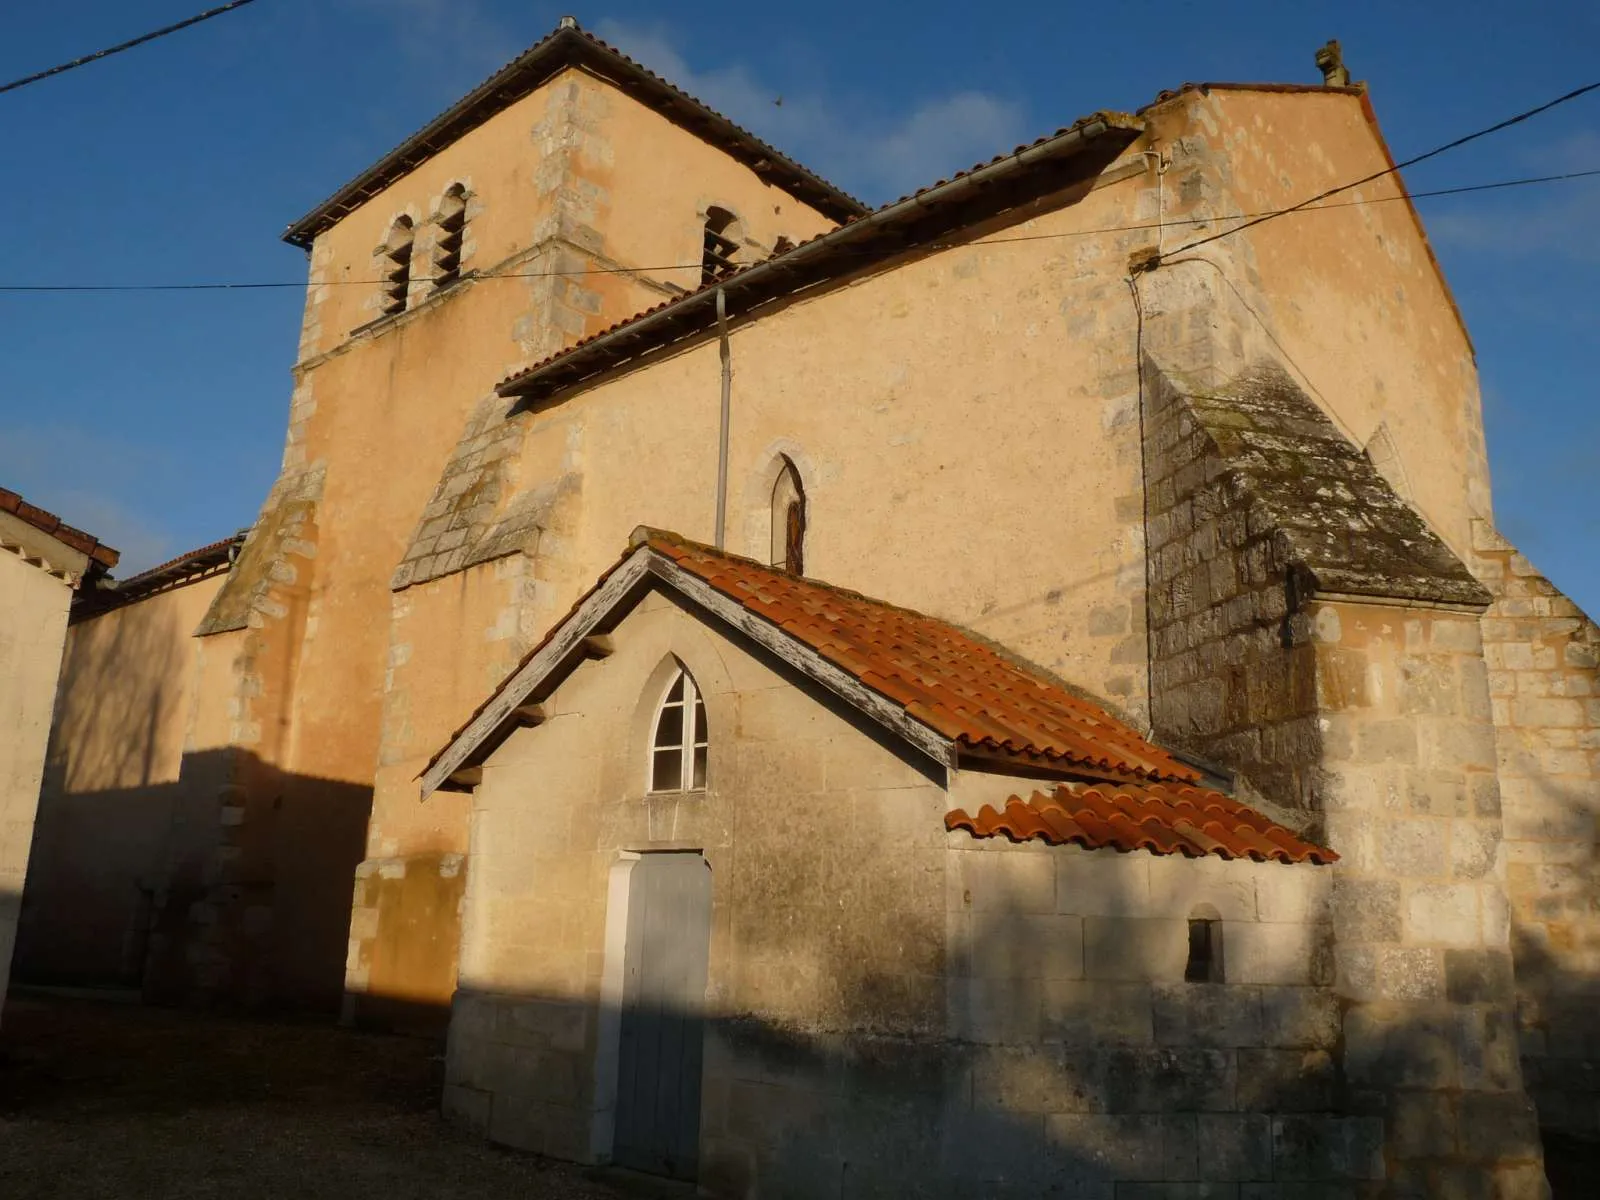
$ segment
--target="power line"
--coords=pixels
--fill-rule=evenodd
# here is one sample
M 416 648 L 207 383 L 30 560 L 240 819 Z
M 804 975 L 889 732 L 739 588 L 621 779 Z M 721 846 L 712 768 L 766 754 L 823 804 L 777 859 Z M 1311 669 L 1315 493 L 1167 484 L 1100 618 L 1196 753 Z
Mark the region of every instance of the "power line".
M 929 250 L 944 250 L 960 245 L 975 246 L 1076 238 L 1194 224 L 1207 224 L 1221 220 L 1259 220 L 1290 213 L 1331 211 L 1335 209 L 1475 193 L 1599 177 L 1600 169 L 1588 170 L 1451 187 L 1307 207 L 1304 203 L 1285 209 L 1198 218 L 1168 218 L 1163 222 L 1148 222 L 1052 233 L 991 237 L 963 243 L 930 243 Z M 236 281 L 154 284 L 0 284 L 0 293 L 26 293 L 220 291 L 302 290 L 310 286 L 381 286 L 386 279 L 328 280 L 309 285 L 304 281 Z M 573 271 L 504 272 L 477 276 L 477 280 L 542 278 L 645 273 L 700 269 L 703 263 L 697 262 L 645 267 L 596 267 Z M 416 282 L 432 282 L 427 278 L 415 277 Z
M 1234 228 L 1216 233 L 1176 248 L 1163 257 L 1179 254 L 1309 206 L 1343 192 L 1348 191 L 1445 153 L 1478 139 L 1511 127 L 1596 90 L 1600 90 L 1600 80 L 1576 89 L 1543 104 L 1515 115 L 1492 125 L 1460 137 L 1360 179 L 1329 189 L 1288 208 L 1260 215 Z
M 106 48 L 0 86 L 0 93 L 11 91 L 111 56 L 177 32 L 254 2 L 254 0 L 231 0 L 231 2 L 203 12 L 184 20 L 111 47 Z

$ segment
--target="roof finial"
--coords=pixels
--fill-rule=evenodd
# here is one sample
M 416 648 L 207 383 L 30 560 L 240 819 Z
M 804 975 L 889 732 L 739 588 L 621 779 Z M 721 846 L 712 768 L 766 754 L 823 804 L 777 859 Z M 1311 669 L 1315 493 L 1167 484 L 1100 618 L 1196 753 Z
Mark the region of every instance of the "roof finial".
M 1323 76 L 1324 86 L 1350 86 L 1350 73 L 1343 60 L 1341 47 L 1338 40 L 1332 39 L 1316 52 L 1315 61 Z
M 563 29 L 578 29 L 578 23 L 575 17 L 570 15 L 564 15 L 559 19 L 558 28 Z

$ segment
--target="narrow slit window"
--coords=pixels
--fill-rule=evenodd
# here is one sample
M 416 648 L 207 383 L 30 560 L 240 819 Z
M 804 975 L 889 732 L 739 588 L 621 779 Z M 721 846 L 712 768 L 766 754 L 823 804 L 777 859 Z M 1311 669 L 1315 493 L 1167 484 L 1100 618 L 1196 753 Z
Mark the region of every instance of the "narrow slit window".
M 773 489 L 771 508 L 771 546 L 770 565 L 796 576 L 804 574 L 804 545 L 807 523 L 807 509 L 804 491 L 793 463 L 786 458 Z
M 1223 983 L 1222 925 L 1220 920 L 1208 917 L 1192 917 L 1188 922 L 1188 957 L 1184 977 L 1186 982 Z
M 384 316 L 404 312 L 407 307 L 411 275 L 411 265 L 414 236 L 413 222 L 410 217 L 401 215 L 392 226 L 384 248 L 384 277 L 383 310 Z
M 737 239 L 738 223 L 732 212 L 713 206 L 707 212 L 704 227 L 702 268 L 702 285 L 708 285 L 733 273 L 738 268 L 737 257 L 739 247 Z
M 691 675 L 680 667 L 662 701 L 655 723 L 651 747 L 650 790 L 654 792 L 698 790 L 706 787 L 707 769 L 708 731 L 703 700 Z
M 457 183 L 446 192 L 436 221 L 437 237 L 435 242 L 433 287 L 435 291 L 443 290 L 458 281 L 460 277 L 467 216 L 467 200 L 464 187 Z

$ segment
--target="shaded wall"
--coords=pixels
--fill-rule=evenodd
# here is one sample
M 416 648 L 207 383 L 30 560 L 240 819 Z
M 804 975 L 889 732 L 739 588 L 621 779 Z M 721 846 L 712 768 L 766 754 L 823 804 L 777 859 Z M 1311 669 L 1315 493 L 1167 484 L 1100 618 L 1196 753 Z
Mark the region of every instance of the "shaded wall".
M 245 640 L 240 632 L 197 638 L 192 633 L 223 583 L 215 577 L 155 595 L 73 625 L 60 681 L 48 771 L 41 797 L 35 861 L 25 892 L 17 972 L 30 982 L 137 987 L 153 1001 L 308 1007 L 333 1012 L 339 1005 L 348 925 L 349 880 L 359 859 L 370 808 L 370 785 L 293 773 L 229 743 L 240 713 L 233 701 Z
M 72 585 L 9 547 L 0 551 L 0 997 L 4 996 L 17 934 L 19 899 L 29 867 L 30 851 L 49 734 L 51 701 L 60 664 Z
M 222 581 L 214 578 L 164 592 L 70 626 L 57 689 L 48 768 L 42 788 L 26 919 L 18 955 L 19 973 L 27 979 L 90 984 L 139 985 L 161 879 L 179 864 L 204 852 L 215 832 L 180 803 L 178 784 L 196 700 L 199 645 L 191 635 Z
M 1544 1127 L 1592 1137 L 1600 1132 L 1600 934 L 1600 879 L 1597 875 L 1596 823 L 1600 810 L 1600 629 L 1484 520 L 1474 529 L 1475 568 L 1498 597 L 1481 622 L 1499 750 L 1498 764 L 1506 833 L 1507 889 L 1512 911 L 1519 1024 L 1525 1072 Z

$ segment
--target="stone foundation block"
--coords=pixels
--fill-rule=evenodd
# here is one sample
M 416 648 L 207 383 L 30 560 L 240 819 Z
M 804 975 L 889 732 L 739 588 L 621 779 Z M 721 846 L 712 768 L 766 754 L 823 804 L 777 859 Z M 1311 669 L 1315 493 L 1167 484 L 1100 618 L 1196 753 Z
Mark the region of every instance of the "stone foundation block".
M 1383 1155 L 1383 1121 L 1379 1118 L 1308 1116 L 1274 1118 L 1272 1124 L 1274 1178 L 1281 1180 L 1316 1180 L 1383 1179 L 1385 1170 Z
M 1178 1047 L 1217 1048 L 1260 1045 L 1264 1040 L 1260 989 L 1255 987 L 1196 983 L 1157 985 L 1152 991 L 1155 1040 L 1159 1045 Z
M 1197 1115 L 1198 1172 L 1203 1179 L 1215 1181 L 1253 1181 L 1270 1179 L 1272 1175 L 1272 1135 L 1271 1120 L 1267 1115 L 1253 1114 L 1201 1114 Z
M 1044 1040 L 1072 1047 L 1088 1047 L 1126 1045 L 1150 1045 L 1154 1042 L 1153 1001 L 1150 985 L 1099 982 L 1051 981 L 1044 985 L 1041 1030 Z
M 1169 981 L 1181 979 L 1188 951 L 1187 922 L 1182 920 L 1101 918 L 1086 918 L 1084 922 L 1084 974 L 1089 979 L 1123 981 Z

